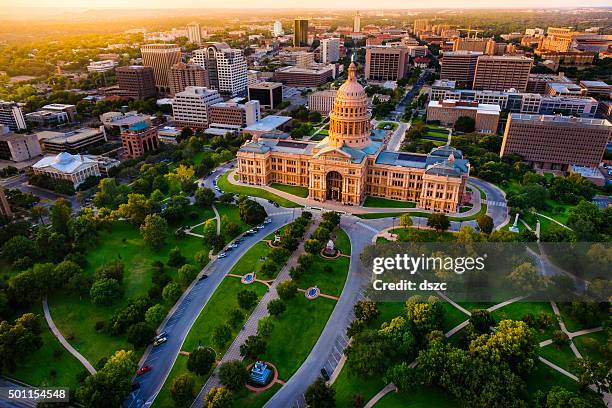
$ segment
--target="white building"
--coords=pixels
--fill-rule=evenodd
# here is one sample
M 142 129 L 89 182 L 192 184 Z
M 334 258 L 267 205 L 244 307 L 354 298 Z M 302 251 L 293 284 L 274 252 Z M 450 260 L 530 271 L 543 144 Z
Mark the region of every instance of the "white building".
M 108 59 L 108 60 L 97 61 L 93 61 L 87 66 L 87 70 L 90 72 L 106 72 L 112 70 L 117 64 L 117 62 L 113 60 Z
M 223 101 L 218 91 L 209 89 L 205 87 L 189 86 L 182 92 L 176 94 L 172 105 L 173 115 L 175 123 L 179 126 L 186 126 L 200 128 L 207 128 L 209 124 L 208 121 L 208 108 L 209 106 Z
M 7 126 L 10 130 L 15 131 L 26 129 L 27 127 L 24 115 L 21 108 L 17 103 L 13 102 L 6 102 L 0 99 L 0 124 Z
M 202 40 L 201 29 L 199 24 L 197 23 L 191 23 L 186 26 L 187 36 L 189 42 L 197 44 L 201 44 Z
M 276 20 L 274 24 L 272 34 L 276 37 L 280 37 L 284 35 L 284 32 L 282 27 L 282 23 L 278 20 Z
M 75 188 L 83 182 L 87 177 L 92 176 L 100 177 L 101 175 L 97 161 L 77 154 L 73 155 L 66 152 L 62 152 L 55 156 L 48 156 L 43 158 L 32 166 L 33 172 L 37 174 L 45 174 L 52 178 L 68 180 L 72 182 Z
M 233 96 L 240 95 L 244 95 L 247 85 L 247 63 L 241 50 L 235 49 L 226 49 L 216 53 L 217 68 L 219 85 L 218 91 L 222 93 L 227 93 Z
M 354 18 L 354 23 L 353 32 L 358 33 L 360 32 L 360 15 L 361 14 L 357 13 Z
M 334 63 L 338 61 L 340 57 L 340 38 L 330 38 L 321 40 L 321 63 Z
M 325 90 L 312 93 L 308 95 L 308 106 L 309 110 L 318 112 L 326 116 L 330 113 L 334 103 L 337 91 L 335 90 Z
M 42 154 L 42 150 L 36 135 L 32 134 L 18 134 L 11 132 L 5 125 L 0 125 L 0 160 L 8 160 L 16 162 L 25 161 Z

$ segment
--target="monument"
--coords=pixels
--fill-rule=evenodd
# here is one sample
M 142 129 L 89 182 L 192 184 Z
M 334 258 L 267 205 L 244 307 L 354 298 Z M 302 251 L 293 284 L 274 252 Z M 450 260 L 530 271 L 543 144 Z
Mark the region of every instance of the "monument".
M 253 365 L 250 372 L 249 378 L 251 382 L 260 386 L 264 386 L 269 382 L 270 378 L 273 373 L 271 369 L 269 368 L 267 364 L 261 361 L 256 361 Z
M 324 251 L 324 255 L 329 256 L 335 256 L 336 254 L 336 249 L 333 241 L 330 239 L 326 245 Z
M 509 231 L 516 233 L 520 232 L 519 231 L 517 224 L 518 222 L 519 214 L 517 213 L 515 217 L 515 219 L 513 224 L 509 229 Z

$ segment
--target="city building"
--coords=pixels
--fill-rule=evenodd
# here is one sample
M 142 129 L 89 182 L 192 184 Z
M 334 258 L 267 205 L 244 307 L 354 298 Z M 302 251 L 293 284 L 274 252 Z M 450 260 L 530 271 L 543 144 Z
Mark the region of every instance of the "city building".
M 194 22 L 195 23 L 191 23 L 186 26 L 187 36 L 189 42 L 200 45 L 202 42 L 202 38 L 201 29 L 199 24 Z
M 568 166 L 575 165 L 590 167 L 597 167 L 602 160 L 606 145 L 612 136 L 612 124 L 604 119 L 581 118 L 553 115 L 540 115 L 518 114 L 509 114 L 504 134 L 500 155 L 519 154 L 528 163 L 539 169 L 554 170 L 567 170 Z
M 54 112 L 62 112 L 66 114 L 70 123 L 77 122 L 77 110 L 75 105 L 67 104 L 51 103 L 53 104 L 48 104 L 42 107 L 40 110 Z
M 158 148 L 159 142 L 156 128 L 146 123 L 142 123 L 134 125 L 121 133 L 121 137 L 123 150 L 123 156 L 126 158 L 135 158 L 143 156 L 145 154 Z
M 409 58 L 408 49 L 402 46 L 368 46 L 366 49 L 366 55 L 365 76 L 366 80 L 384 81 L 389 80 L 396 81 L 404 77 L 408 71 Z
M 89 155 L 87 154 L 83 157 L 93 160 L 97 162 L 98 166 L 101 176 L 106 177 L 108 176 L 108 172 L 111 168 L 119 166 L 122 161 L 112 158 L 101 155 Z
M 466 38 L 458 37 L 452 39 L 453 47 L 452 52 L 461 51 L 465 51 L 480 52 L 486 55 L 496 55 L 496 42 L 491 38 Z
M 90 176 L 98 177 L 102 176 L 97 161 L 78 154 L 74 155 L 66 152 L 63 152 L 53 156 L 46 156 L 36 163 L 32 165 L 32 169 L 35 174 L 43 174 L 55 179 L 60 179 L 67 180 L 73 183 L 75 189 Z
M 308 106 L 309 110 L 318 112 L 325 116 L 329 115 L 333 107 L 337 91 L 338 90 L 333 90 L 329 89 L 331 90 L 326 90 L 314 92 L 308 95 Z
M 17 134 L 10 131 L 4 126 L 0 125 L 0 160 L 8 160 L 16 162 L 25 161 L 42 154 L 42 150 L 36 135 L 32 134 Z
M 427 46 L 415 45 L 408 45 L 406 47 L 411 58 L 419 57 L 425 57 L 428 55 L 429 51 Z
M 118 130 L 117 134 L 126 129 L 134 125 L 141 123 L 150 123 L 150 116 L 140 114 L 136 111 L 126 112 L 127 113 L 119 112 L 107 112 L 100 115 L 100 120 L 105 127 L 109 129 L 114 129 Z
M 354 19 L 353 32 L 358 33 L 361 31 L 360 19 L 360 15 L 359 12 L 355 14 Z
M 562 71 L 557 74 L 530 74 L 527 84 L 526 92 L 531 93 L 535 93 L 544 94 L 546 91 L 546 87 L 547 83 L 574 83 L 566 77 Z
M 603 81 L 594 81 L 582 80 L 579 84 L 582 88 L 586 90 L 586 95 L 596 97 L 601 97 L 609 99 L 612 99 L 612 86 Z
M 321 62 L 326 64 L 333 63 L 337 62 L 340 57 L 340 38 L 329 38 L 321 40 Z
M 435 149 L 428 155 L 405 153 L 384 150 L 384 141 L 371 136 L 370 114 L 367 109 L 367 96 L 362 86 L 357 82 L 355 64 L 349 66 L 348 79 L 338 90 L 333 110 L 330 115 L 329 136 L 317 143 L 281 139 L 255 138 L 241 147 L 237 154 L 238 169 L 237 174 L 241 182 L 249 184 L 266 185 L 275 182 L 308 187 L 308 198 L 319 201 L 333 200 L 345 204 L 360 205 L 368 194 L 392 199 L 415 202 L 419 207 L 439 212 L 456 212 L 460 203 L 465 199 L 465 186 L 469 171 L 469 162 L 462 158 L 461 152 L 449 147 Z
M 563 52 L 571 51 L 574 38 L 581 33 L 573 31 L 569 28 L 565 28 L 549 27 L 547 30 L 546 36 L 539 39 L 539 43 L 536 52 L 548 51 Z
M 317 87 L 324 84 L 334 77 L 334 68 L 332 65 L 324 64 L 312 64 L 307 67 L 290 66 L 278 68 L 275 72 L 275 80 L 289 86 L 298 87 Z
M 473 89 L 497 90 L 501 91 L 511 89 L 515 89 L 522 92 L 526 90 L 528 80 L 531 68 L 533 64 L 533 59 L 522 56 L 493 56 L 483 55 L 478 58 L 474 79 Z
M 273 27 L 273 31 L 272 33 L 274 37 L 281 37 L 285 34 L 284 33 L 281 21 L 277 20 L 276 20 Z
M 415 19 L 414 23 L 413 24 L 413 32 L 416 34 L 423 32 L 428 30 L 429 24 L 427 19 Z
M 295 47 L 309 46 L 308 36 L 309 24 L 309 20 L 305 19 L 294 19 L 294 34 L 293 39 L 294 39 L 293 43 Z
M 61 111 L 57 111 L 37 110 L 38 111 L 30 112 L 25 115 L 26 122 L 30 125 L 34 127 L 47 128 L 52 128 L 61 126 L 66 125 L 70 123 L 69 118 L 67 113 Z
M 599 187 L 604 187 L 606 183 L 606 178 L 599 168 L 587 167 L 573 164 L 568 166 L 568 173 L 573 174 L 578 174 L 594 184 Z
M 233 96 L 240 95 L 244 95 L 248 83 L 247 74 L 247 67 L 246 60 L 241 50 L 230 48 L 228 44 L 219 42 L 208 43 L 204 49 L 194 50 L 191 62 L 207 69 L 209 88 L 217 90 L 221 93 Z
M 209 123 L 208 120 L 208 108 L 209 106 L 223 101 L 218 91 L 202 87 L 189 86 L 182 92 L 176 93 L 172 106 L 174 121 L 178 126 L 200 128 L 207 128 Z
M 158 140 L 163 143 L 178 144 L 178 141 L 182 133 L 182 129 L 178 128 L 179 127 L 165 125 L 157 128 Z
M 248 101 L 256 100 L 259 101 L 261 107 L 271 109 L 276 108 L 282 101 L 282 83 L 278 82 L 271 82 L 266 81 L 262 82 L 259 82 L 253 85 L 249 85 L 247 91 Z
M 104 125 L 97 128 L 82 128 L 65 132 L 51 131 L 43 131 L 36 133 L 37 138 L 43 150 L 47 153 L 59 153 L 63 152 L 78 153 L 83 151 L 90 147 L 105 143 L 107 139 Z
M 440 75 L 440 79 L 444 80 L 457 81 L 464 87 L 471 87 L 473 84 L 474 76 L 479 57 L 483 55 L 481 52 L 465 51 L 458 51 L 456 52 L 445 52 L 443 57 L 440 62 L 441 70 Z
M 170 92 L 169 71 L 172 66 L 182 61 L 182 57 L 181 48 L 175 44 L 148 44 L 141 47 L 143 65 L 153 67 L 156 90 L 159 95 L 168 95 Z
M 546 84 L 545 94 L 550 95 L 556 96 L 577 97 L 581 97 L 586 95 L 587 91 L 579 85 L 572 83 L 555 83 L 551 82 Z
M 156 96 L 156 92 L 154 72 L 152 67 L 139 66 L 134 65 L 119 67 L 115 70 L 117 80 L 117 84 L 122 95 L 131 98 L 140 100 Z
M 501 108 L 496 104 L 483 104 L 473 101 L 442 100 L 444 101 L 430 101 L 427 108 L 427 122 L 437 121 L 444 126 L 453 127 L 456 121 L 461 117 L 469 117 L 475 120 L 475 131 L 482 133 L 490 133 L 495 134 L 497 130 Z
M 207 71 L 199 65 L 191 63 L 188 64 L 180 62 L 171 67 L 169 72 L 170 94 L 172 96 L 179 92 L 182 92 L 188 86 L 194 86 L 207 87 L 209 86 L 208 81 Z
M 239 132 L 246 127 L 251 125 L 257 122 L 261 119 L 260 104 L 258 100 L 252 100 L 242 104 L 235 102 L 221 102 L 209 106 L 208 111 L 208 116 L 209 128 L 206 132 L 210 133 L 211 129 L 215 129 L 228 132 Z
M 590 65 L 593 63 L 596 53 L 591 52 L 575 51 L 562 52 L 552 51 L 544 51 L 539 54 L 543 61 L 543 65 L 551 65 L 553 70 L 557 70 L 561 66 L 583 66 Z
M 26 121 L 21 108 L 17 103 L 0 100 L 0 124 L 7 126 L 10 130 L 15 131 L 23 130 L 27 128 Z
M 90 62 L 90 63 L 87 67 L 88 72 L 94 72 L 101 73 L 110 71 L 114 69 L 117 64 L 117 62 L 109 59 L 110 60 L 94 61 Z
M 274 115 L 268 115 L 257 122 L 244 128 L 243 131 L 245 133 L 249 133 L 256 138 L 264 134 L 272 133 L 278 131 L 283 131 L 287 130 L 291 127 L 292 121 L 292 117 L 288 116 Z

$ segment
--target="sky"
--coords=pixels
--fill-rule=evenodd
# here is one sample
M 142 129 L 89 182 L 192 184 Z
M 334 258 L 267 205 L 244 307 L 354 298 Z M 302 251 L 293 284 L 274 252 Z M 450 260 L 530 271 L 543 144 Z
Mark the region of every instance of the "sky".
M 0 7 L 9 9 L 16 6 L 23 7 L 102 8 L 234 8 L 242 9 L 249 8 L 295 8 L 376 9 L 381 7 L 386 9 L 429 8 L 443 8 L 447 7 L 460 8 L 527 8 L 536 6 L 540 8 L 597 7 L 610 6 L 610 0 L 540 0 L 536 2 L 532 0 L 499 0 L 492 2 L 488 0 L 471 0 L 467 1 L 447 0 L 437 0 L 433 2 L 428 2 L 412 0 L 385 0 L 381 1 L 367 0 L 230 0 L 106 0 L 21 0 L 16 2 L 12 0 L 0 0 Z

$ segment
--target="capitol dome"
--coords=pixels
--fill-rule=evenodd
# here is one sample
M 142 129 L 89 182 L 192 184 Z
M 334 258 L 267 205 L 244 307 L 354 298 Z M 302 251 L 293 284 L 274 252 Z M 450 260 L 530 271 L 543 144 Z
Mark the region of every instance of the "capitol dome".
M 370 114 L 367 110 L 367 96 L 363 87 L 357 81 L 356 74 L 357 68 L 352 61 L 348 69 L 348 79 L 338 90 L 334 102 L 333 110 L 330 112 L 329 141 L 330 145 L 337 147 L 347 146 L 354 148 L 362 148 L 370 144 Z

